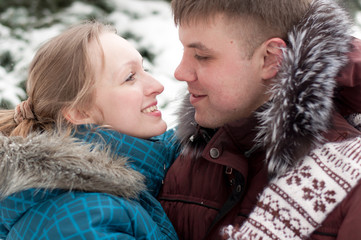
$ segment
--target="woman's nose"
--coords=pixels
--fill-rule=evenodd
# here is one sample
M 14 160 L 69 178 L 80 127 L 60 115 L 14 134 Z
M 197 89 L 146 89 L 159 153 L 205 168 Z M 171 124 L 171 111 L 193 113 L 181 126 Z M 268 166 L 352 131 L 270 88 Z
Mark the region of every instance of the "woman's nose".
M 164 90 L 164 86 L 157 80 L 152 76 L 149 75 L 148 84 L 146 84 L 145 89 L 145 94 L 148 95 L 154 94 L 157 95 L 161 94 Z

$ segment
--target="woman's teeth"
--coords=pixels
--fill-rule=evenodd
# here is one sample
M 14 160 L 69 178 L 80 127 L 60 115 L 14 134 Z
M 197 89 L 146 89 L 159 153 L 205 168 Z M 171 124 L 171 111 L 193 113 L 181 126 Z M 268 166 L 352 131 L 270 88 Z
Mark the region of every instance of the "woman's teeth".
M 153 112 L 159 109 L 156 107 L 158 106 L 154 105 L 152 106 L 147 108 L 141 111 L 144 113 L 148 113 Z

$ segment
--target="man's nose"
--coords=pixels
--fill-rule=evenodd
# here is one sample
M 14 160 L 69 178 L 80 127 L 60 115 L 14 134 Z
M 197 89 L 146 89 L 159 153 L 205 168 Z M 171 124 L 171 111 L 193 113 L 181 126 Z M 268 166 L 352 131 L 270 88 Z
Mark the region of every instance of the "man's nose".
M 183 58 L 182 60 L 176 69 L 174 73 L 174 76 L 177 80 L 182 81 L 187 81 L 187 82 L 196 80 L 196 73 L 194 67 L 192 66 L 190 62 Z

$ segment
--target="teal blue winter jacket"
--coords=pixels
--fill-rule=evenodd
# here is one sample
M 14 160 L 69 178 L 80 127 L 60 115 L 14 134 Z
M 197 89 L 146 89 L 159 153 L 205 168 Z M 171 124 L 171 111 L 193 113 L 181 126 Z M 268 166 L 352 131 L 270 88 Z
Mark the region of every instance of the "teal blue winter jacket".
M 110 130 L 95 127 L 89 128 L 82 125 L 74 138 L 60 136 L 52 134 L 44 134 L 32 135 L 26 138 L 0 136 L 0 198 L 0 239 L 55 239 L 88 239 L 177 239 L 174 229 L 158 201 L 155 199 L 166 171 L 178 154 L 178 147 L 173 138 L 173 131 L 171 130 L 160 136 L 148 140 L 144 140 L 132 137 Z

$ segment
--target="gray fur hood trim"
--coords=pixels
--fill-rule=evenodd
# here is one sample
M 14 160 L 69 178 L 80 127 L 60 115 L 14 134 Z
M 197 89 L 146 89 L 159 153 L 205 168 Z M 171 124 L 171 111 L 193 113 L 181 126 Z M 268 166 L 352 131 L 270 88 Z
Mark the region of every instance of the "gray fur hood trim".
M 283 60 L 278 74 L 275 78 L 271 92 L 271 101 L 265 104 L 256 115 L 260 122 L 256 140 L 256 147 L 266 148 L 266 154 L 270 176 L 280 174 L 296 164 L 310 149 L 322 141 L 322 133 L 330 127 L 333 108 L 333 98 L 337 75 L 341 69 L 348 61 L 347 53 L 351 51 L 351 28 L 352 24 L 347 13 L 332 0 L 314 0 L 301 22 L 289 33 L 288 38 L 289 43 L 283 54 Z M 194 109 L 190 105 L 188 95 L 184 101 L 180 116 L 179 137 L 184 146 L 186 152 L 195 151 L 199 155 L 205 143 L 201 141 L 197 143 L 189 141 L 189 137 L 196 133 L 200 129 L 190 128 L 190 124 L 194 126 Z
M 0 198 L 3 198 L 13 193 L 32 188 L 59 189 L 74 190 L 109 193 L 126 198 L 136 198 L 141 190 L 145 188 L 143 175 L 125 166 L 126 159 L 112 159 L 106 151 L 102 151 L 88 144 L 82 143 L 77 139 L 56 134 L 51 134 L 44 133 L 40 134 L 32 134 L 25 138 L 21 137 L 7 137 L 0 134 Z

